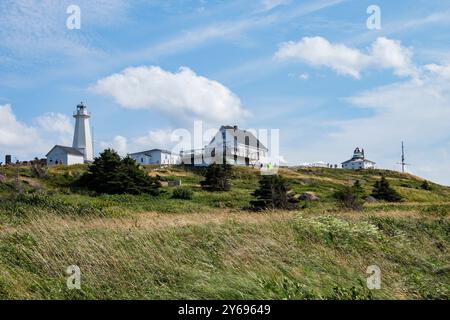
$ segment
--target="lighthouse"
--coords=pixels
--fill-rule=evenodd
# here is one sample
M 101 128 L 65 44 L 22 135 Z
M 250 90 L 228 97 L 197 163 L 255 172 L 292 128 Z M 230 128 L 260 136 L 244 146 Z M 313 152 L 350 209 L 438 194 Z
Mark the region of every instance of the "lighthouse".
M 82 153 L 84 157 L 84 161 L 93 161 L 93 145 L 89 121 L 90 117 L 90 113 L 87 111 L 87 107 L 81 102 L 77 107 L 77 109 L 73 116 L 76 119 L 74 136 L 73 141 L 73 148 L 76 149 Z

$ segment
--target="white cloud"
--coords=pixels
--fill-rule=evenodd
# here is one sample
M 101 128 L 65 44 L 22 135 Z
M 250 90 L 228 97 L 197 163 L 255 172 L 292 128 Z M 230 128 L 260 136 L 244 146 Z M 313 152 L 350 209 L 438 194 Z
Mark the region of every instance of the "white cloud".
M 58 113 L 49 113 L 44 115 L 37 118 L 36 121 L 41 128 L 45 131 L 53 133 L 66 134 L 73 135 L 74 128 L 71 122 L 71 119 L 66 115 Z
M 411 49 L 402 47 L 400 41 L 388 39 L 383 37 L 379 37 L 372 45 L 371 50 L 371 54 L 373 58 L 373 63 L 380 66 L 384 68 L 389 68 L 393 69 L 396 75 L 403 76 L 412 76 L 416 75 L 416 71 L 411 62 L 412 53 Z
M 100 145 L 102 149 L 112 149 L 116 151 L 122 156 L 126 156 L 128 152 L 128 143 L 127 138 L 126 138 L 122 136 L 118 135 L 114 137 L 112 141 L 108 142 L 101 142 Z
M 149 131 L 146 135 L 135 137 L 129 138 L 119 135 L 115 136 L 111 141 L 102 141 L 100 144 L 101 148 L 104 149 L 111 148 L 118 152 L 121 156 L 125 156 L 129 153 L 139 152 L 145 150 L 155 149 L 155 148 L 171 150 L 175 152 L 179 152 L 181 150 L 172 150 L 176 144 L 182 140 L 176 135 L 176 131 L 171 130 L 167 129 L 158 129 Z
M 301 61 L 313 66 L 323 66 L 331 68 L 339 74 L 346 75 L 359 79 L 362 71 L 370 67 L 386 68 L 393 69 L 396 75 L 403 76 L 416 76 L 416 71 L 411 62 L 412 53 L 410 49 L 402 47 L 400 42 L 382 37 L 379 38 L 372 44 L 371 49 L 368 53 L 364 53 L 357 49 L 348 47 L 343 44 L 333 44 L 323 37 L 304 37 L 301 41 L 297 42 L 290 41 L 281 45 L 275 56 L 281 60 L 294 60 Z
M 170 149 L 176 141 L 173 136 L 173 130 L 168 130 L 161 129 L 157 130 L 149 131 L 147 135 L 138 137 L 133 139 L 133 145 L 134 149 L 139 150 L 157 148 Z
M 309 78 L 309 74 L 307 73 L 303 73 L 299 75 L 299 78 L 302 80 L 308 80 Z
M 178 54 L 197 48 L 209 42 L 217 40 L 233 40 L 242 38 L 248 32 L 259 28 L 270 27 L 278 23 L 285 23 L 306 15 L 340 4 L 346 0 L 316 0 L 308 2 L 302 3 L 283 14 L 265 14 L 268 9 L 264 9 L 264 2 L 258 3 L 263 9 L 255 12 L 240 19 L 226 20 L 220 21 L 220 18 L 215 19 L 214 23 L 186 30 L 182 30 L 180 33 L 173 37 L 151 46 L 123 55 L 121 59 L 129 62 L 153 59 L 163 56 Z M 281 4 L 291 2 L 291 0 L 266 0 L 269 7 L 277 3 Z M 248 39 L 245 41 L 239 41 L 239 43 L 247 43 Z M 219 11 L 222 16 L 224 11 Z M 239 5 L 239 1 L 234 2 Z
M 226 87 L 218 82 L 195 74 L 191 69 L 184 67 L 180 68 L 178 72 L 172 73 L 155 66 L 145 67 L 128 68 L 121 72 L 99 80 L 92 89 L 95 93 L 112 96 L 119 105 L 128 109 L 146 109 L 162 111 L 176 117 L 185 117 L 199 119 L 206 121 L 217 122 L 237 121 L 246 117 L 249 113 L 243 109 L 240 99 Z
M 450 65 L 441 65 L 433 64 L 429 64 L 424 66 L 425 71 L 427 71 L 433 74 L 434 75 L 436 75 L 445 79 L 450 79 Z
M 291 72 L 292 73 L 288 73 L 288 77 L 291 78 L 295 79 L 304 80 L 304 81 L 308 80 L 310 76 L 309 75 L 308 73 L 301 73 L 299 74 Z
M 24 124 L 18 121 L 15 116 L 10 105 L 4 105 L 0 107 L 0 149 L 7 149 L 18 146 L 25 146 L 33 143 L 37 134 L 35 129 Z
M 128 1 L 120 0 L 79 0 L 75 1 L 67 0 L 56 1 L 52 0 L 1 0 L 0 5 L 0 36 L 1 40 L 0 47 L 13 55 L 16 64 L 26 61 L 44 61 L 52 64 L 57 63 L 62 58 L 70 57 L 75 58 L 98 56 L 102 52 L 97 48 L 92 47 L 92 33 L 80 32 L 76 30 L 67 30 L 66 21 L 69 16 L 66 11 L 69 5 L 76 4 L 81 8 L 81 30 L 94 26 L 99 27 L 106 26 L 111 27 L 120 25 L 123 21 L 129 5 Z
M 32 121 L 37 125 L 28 125 L 18 120 L 15 115 L 10 105 L 0 105 L 0 151 L 2 155 L 6 154 L 10 154 L 21 160 L 29 160 L 35 157 L 43 157 L 50 149 L 55 144 L 71 145 L 71 140 L 73 131 L 69 131 L 70 124 L 68 124 L 65 116 L 58 114 L 47 114 L 36 118 Z
M 268 11 L 273 9 L 279 6 L 288 4 L 292 1 L 290 0 L 262 0 L 262 5 L 264 10 Z
M 276 54 L 277 58 L 285 60 L 298 60 L 314 66 L 326 66 L 331 68 L 340 74 L 350 75 L 356 78 L 360 78 L 360 71 L 369 64 L 370 58 L 359 51 L 355 49 L 349 48 L 341 44 L 333 45 L 327 39 L 320 37 L 305 37 L 299 42 L 292 42 L 292 41 L 282 44 Z

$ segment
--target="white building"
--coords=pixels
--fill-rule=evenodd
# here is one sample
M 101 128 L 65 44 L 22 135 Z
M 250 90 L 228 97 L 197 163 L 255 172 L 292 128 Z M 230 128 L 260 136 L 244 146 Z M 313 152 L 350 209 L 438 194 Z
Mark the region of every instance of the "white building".
M 167 150 L 155 149 L 145 151 L 129 154 L 128 156 L 133 159 L 139 164 L 144 165 L 171 165 L 180 164 L 180 155 L 171 152 Z
M 73 116 L 76 120 L 73 142 L 72 147 L 63 146 L 57 145 L 52 148 L 47 155 L 47 164 L 48 166 L 64 164 L 65 165 L 80 164 L 93 161 L 93 145 L 89 122 L 90 116 L 85 105 L 81 102 L 77 107 L 76 113 Z
M 65 165 L 84 164 L 84 154 L 77 149 L 71 147 L 67 147 L 58 145 L 55 145 L 49 152 L 46 156 L 47 158 L 47 166 L 58 165 Z
M 202 149 L 196 150 L 182 151 L 180 155 L 182 164 L 190 164 L 198 166 L 205 166 L 214 163 L 220 164 L 225 163 L 233 165 L 261 167 L 269 162 L 268 157 L 268 149 L 256 138 L 254 134 L 249 131 L 240 129 L 236 126 L 222 126 L 217 133 L 212 139 L 209 144 Z
M 376 163 L 367 159 L 365 159 L 364 149 L 360 149 L 358 146 L 355 150 L 352 158 L 342 163 L 342 167 L 345 169 L 355 170 L 366 169 L 370 169 L 375 168 Z

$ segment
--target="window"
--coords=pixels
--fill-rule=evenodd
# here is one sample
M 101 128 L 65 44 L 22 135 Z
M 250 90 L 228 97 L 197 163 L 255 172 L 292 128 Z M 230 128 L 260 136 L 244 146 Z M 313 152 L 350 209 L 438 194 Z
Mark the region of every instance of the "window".
M 141 158 L 141 163 L 145 162 L 144 161 L 144 158 Z

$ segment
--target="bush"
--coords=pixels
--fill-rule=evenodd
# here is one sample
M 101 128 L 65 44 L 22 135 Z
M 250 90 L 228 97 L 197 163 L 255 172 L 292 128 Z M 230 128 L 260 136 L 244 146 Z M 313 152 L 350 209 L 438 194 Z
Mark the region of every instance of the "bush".
M 376 199 L 380 200 L 384 200 L 390 202 L 400 202 L 402 199 L 401 195 L 394 189 L 391 187 L 388 181 L 385 177 L 386 176 L 382 176 L 380 181 L 377 181 L 375 184 L 371 195 Z
M 174 190 L 172 196 L 173 199 L 190 200 L 193 198 L 193 191 L 189 189 L 183 188 L 178 188 Z
M 36 158 L 32 161 L 31 162 L 31 173 L 32 177 L 39 178 L 46 178 L 48 174 L 48 171 L 46 166 L 44 166 L 38 158 Z
M 95 158 L 94 163 L 88 168 L 88 172 L 83 175 L 78 181 L 79 186 L 85 187 L 100 194 L 148 194 L 157 195 L 161 186 L 160 182 L 155 178 L 147 176 L 144 170 L 132 159 L 128 157 L 121 159 L 119 155 L 113 150 L 107 149 L 97 158 Z
M 229 181 L 231 177 L 232 173 L 232 167 L 228 164 L 224 164 L 220 165 L 215 163 L 208 166 L 204 176 L 205 180 L 201 182 L 202 188 L 208 191 L 228 191 L 231 187 Z
M 421 189 L 429 191 L 433 190 L 432 189 L 432 187 L 430 183 L 426 180 L 424 180 L 421 185 L 421 187 L 420 185 Z
M 256 210 L 273 209 L 295 209 L 297 200 L 290 196 L 288 184 L 286 182 L 281 176 L 277 175 L 262 175 L 259 184 L 259 188 L 251 194 L 257 199 L 250 202 L 251 207 Z
M 359 211 L 363 209 L 364 199 L 363 201 L 364 196 L 364 192 L 358 180 L 352 187 L 348 186 L 345 187 L 334 194 L 334 197 L 342 208 L 347 209 Z

